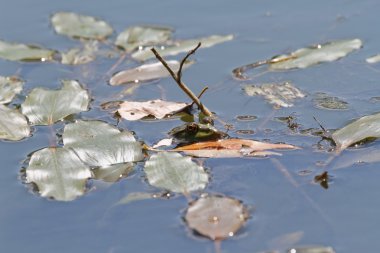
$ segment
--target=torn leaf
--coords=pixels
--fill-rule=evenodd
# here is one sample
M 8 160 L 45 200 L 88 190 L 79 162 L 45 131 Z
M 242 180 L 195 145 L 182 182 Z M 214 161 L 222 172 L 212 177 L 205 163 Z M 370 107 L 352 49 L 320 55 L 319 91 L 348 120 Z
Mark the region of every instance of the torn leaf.
M 0 76 L 0 104 L 6 104 L 11 102 L 15 96 L 21 92 L 23 88 L 24 82 L 24 81 L 14 76 L 6 77 Z
M 16 141 L 29 137 L 31 131 L 27 121 L 24 115 L 19 112 L 19 110 L 9 108 L 1 104 L 0 105 L 0 139 Z
M 84 45 L 80 48 L 75 48 L 71 49 L 64 53 L 61 53 L 61 58 L 62 56 L 61 62 L 62 64 L 75 65 L 85 64 L 90 62 L 96 59 L 96 53 L 99 49 L 98 48 L 98 41 L 91 41 L 83 44 Z
M 184 110 L 189 105 L 185 103 L 165 101 L 159 99 L 143 102 L 133 102 L 125 101 L 121 103 L 118 112 L 122 118 L 129 120 L 138 120 L 148 116 L 152 116 L 158 119 L 161 119 L 168 115 Z
M 285 82 L 280 84 L 272 83 L 267 83 L 260 86 L 252 85 L 245 85 L 244 90 L 248 96 L 263 96 L 268 102 L 276 107 L 292 107 L 294 100 L 307 96 L 300 90 L 289 82 Z

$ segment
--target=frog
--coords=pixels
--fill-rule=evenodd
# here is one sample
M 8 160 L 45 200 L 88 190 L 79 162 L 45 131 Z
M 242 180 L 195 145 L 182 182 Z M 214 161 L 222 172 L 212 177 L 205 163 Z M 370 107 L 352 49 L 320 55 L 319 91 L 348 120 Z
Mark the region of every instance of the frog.
M 211 124 L 207 124 L 194 122 L 191 122 L 174 128 L 168 133 L 182 143 L 191 143 L 203 141 L 217 140 L 229 136 L 225 133 L 220 131 Z

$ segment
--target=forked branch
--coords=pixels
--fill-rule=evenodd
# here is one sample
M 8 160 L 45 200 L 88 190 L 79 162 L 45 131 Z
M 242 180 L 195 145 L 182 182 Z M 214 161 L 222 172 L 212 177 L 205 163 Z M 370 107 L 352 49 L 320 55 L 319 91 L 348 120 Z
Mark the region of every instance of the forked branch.
M 153 47 L 151 50 L 159 61 L 163 64 L 163 65 L 168 71 L 172 77 L 176 82 L 181 89 L 187 94 L 203 113 L 207 116 L 213 116 L 212 112 L 205 106 L 203 105 L 198 97 L 183 83 L 181 79 L 182 75 L 182 69 L 185 62 L 201 45 L 201 43 L 198 43 L 198 44 L 193 50 L 189 51 L 187 55 L 183 58 L 180 64 L 179 70 L 178 70 L 177 74 L 173 71 L 167 63 L 155 49 Z

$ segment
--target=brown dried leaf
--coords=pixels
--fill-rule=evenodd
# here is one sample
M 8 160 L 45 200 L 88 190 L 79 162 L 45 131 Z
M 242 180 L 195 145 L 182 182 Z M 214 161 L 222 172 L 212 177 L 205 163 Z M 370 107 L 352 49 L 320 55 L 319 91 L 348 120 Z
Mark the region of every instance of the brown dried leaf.
M 245 206 L 238 200 L 229 197 L 219 196 L 210 196 L 206 195 L 191 203 L 185 215 L 185 220 L 190 228 L 207 237 L 213 240 L 222 240 L 232 236 L 243 226 L 249 215 Z
M 124 101 L 119 107 L 118 112 L 122 118 L 133 121 L 134 120 L 138 120 L 147 116 L 153 116 L 158 119 L 161 119 L 170 114 L 173 114 L 180 111 L 184 110 L 188 105 L 187 103 L 173 102 L 158 99 L 156 100 L 152 100 L 144 102 L 134 102 Z
M 274 149 L 298 149 L 298 147 L 292 145 L 286 144 L 276 144 L 260 142 L 252 140 L 240 139 L 221 139 L 223 140 L 200 142 L 176 148 L 174 151 L 182 151 L 187 154 L 198 157 L 218 158 L 229 157 L 257 156 L 279 155 L 281 154 L 273 152 L 265 150 Z

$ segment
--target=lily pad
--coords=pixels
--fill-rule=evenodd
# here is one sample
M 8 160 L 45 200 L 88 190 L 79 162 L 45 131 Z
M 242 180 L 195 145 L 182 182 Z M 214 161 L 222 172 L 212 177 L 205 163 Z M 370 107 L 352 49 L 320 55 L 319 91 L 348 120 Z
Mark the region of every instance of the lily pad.
M 98 41 L 92 41 L 84 43 L 82 48 L 74 48 L 64 53 L 61 53 L 61 58 L 62 56 L 61 62 L 62 64 L 75 65 L 86 64 L 96 59 L 96 53 L 98 50 Z
M 189 227 L 204 236 L 208 237 L 213 240 L 222 240 L 234 236 L 237 231 L 244 225 L 249 215 L 248 211 L 240 201 L 233 198 L 221 196 L 212 196 L 206 195 L 191 203 L 186 212 L 185 219 Z
M 63 87 L 59 90 L 49 90 L 42 88 L 36 88 L 31 91 L 24 102 L 21 106 L 23 114 L 28 117 L 30 123 L 34 125 L 50 125 L 72 114 L 73 114 L 88 110 L 90 100 L 88 92 L 84 89 L 81 86 L 78 81 L 72 80 L 62 80 Z
M 202 190 L 205 188 L 209 180 L 209 176 L 202 167 L 193 162 L 190 157 L 184 157 L 178 153 L 168 152 L 160 152 L 160 153 L 152 155 L 149 160 L 145 164 L 144 170 L 150 184 L 153 186 L 171 191 L 185 194 L 193 191 Z
M 122 178 L 127 176 L 133 171 L 134 167 L 134 163 L 123 163 L 121 164 L 115 164 L 102 167 L 95 168 L 93 171 L 94 175 L 94 179 L 102 180 L 106 182 L 110 182 L 111 183 L 119 181 Z
M 60 34 L 75 38 L 79 38 L 92 39 L 102 40 L 112 34 L 113 30 L 105 21 L 97 19 L 91 16 L 82 15 L 70 12 L 58 12 L 51 17 L 51 21 L 54 28 L 57 33 Z
M 11 43 L 0 40 L 0 58 L 13 61 L 49 61 L 53 60 L 53 57 L 56 52 L 52 50 L 42 48 L 38 46 L 15 43 Z
M 1 104 L 0 105 L 0 139 L 16 141 L 20 140 L 29 136 L 30 134 L 30 128 L 26 119 L 24 115 L 22 115 L 19 111 L 15 109 L 11 109 Z
M 152 80 L 165 77 L 170 76 L 170 74 L 160 61 L 155 63 L 145 64 L 135 68 L 122 71 L 118 72 L 110 79 L 110 84 L 114 86 L 133 82 L 136 83 Z M 180 66 L 180 62 L 173 60 L 166 61 L 170 68 L 175 72 L 177 72 Z M 183 70 L 189 67 L 195 62 L 191 61 L 188 61 L 183 65 Z
M 336 131 L 332 134 L 332 138 L 337 146 L 337 151 L 341 151 L 353 144 L 368 138 L 380 138 L 380 112 L 372 115 L 362 117 L 356 120 L 342 128 Z
M 307 96 L 300 90 L 289 82 L 285 82 L 280 84 L 274 83 L 267 83 L 260 86 L 252 85 L 245 85 L 244 90 L 248 96 L 263 96 L 268 102 L 276 107 L 292 107 L 294 100 Z
M 212 35 L 212 36 L 201 38 L 188 40 L 178 41 L 174 42 L 174 45 L 169 46 L 156 49 L 159 54 L 163 57 L 168 56 L 172 56 L 192 50 L 200 41 L 202 44 L 201 48 L 211 47 L 217 44 L 228 41 L 233 39 L 234 35 L 227 35 L 223 36 L 217 35 Z M 132 54 L 133 58 L 140 61 L 144 61 L 155 57 L 151 50 L 150 46 L 142 50 L 140 50 Z
M 133 162 L 140 161 L 143 159 L 142 148 L 140 143 L 136 141 L 132 133 L 125 131 L 121 131 L 117 128 L 102 121 L 84 121 L 80 120 L 75 123 L 69 124 L 65 126 L 63 136 L 63 143 L 66 148 L 72 148 L 82 161 L 91 166 L 108 166 L 114 164 Z
M 367 63 L 374 64 L 380 62 L 380 54 L 377 54 L 377 55 L 367 58 L 366 61 Z
M 268 69 L 275 70 L 287 70 L 297 68 L 305 68 L 321 63 L 326 62 L 330 62 L 335 61 L 362 47 L 362 41 L 359 39 L 350 39 L 346 40 L 339 40 L 330 42 L 323 44 L 319 44 L 311 47 L 299 49 L 291 53 L 286 55 L 282 55 L 272 58 L 271 63 Z
M 122 32 L 117 36 L 115 44 L 119 47 L 123 48 L 127 53 L 131 52 L 140 47 L 145 46 L 154 45 L 167 42 L 171 37 L 173 30 L 167 27 L 153 26 L 134 26 L 130 27 Z
M 130 193 L 126 196 L 119 200 L 115 205 L 125 205 L 135 201 L 151 199 L 155 199 L 154 194 L 146 192 L 133 192 L 131 193 Z
M 44 149 L 34 152 L 30 160 L 29 165 L 26 170 L 26 175 L 27 183 L 34 183 L 37 185 L 39 193 L 42 197 L 51 198 L 61 201 L 70 201 L 84 194 L 86 187 L 85 187 L 87 179 L 91 178 L 91 173 L 90 168 L 83 164 L 75 154 L 75 153 L 65 148 L 44 148 Z
M 313 100 L 316 107 L 321 109 L 334 110 L 344 110 L 348 109 L 348 103 L 341 99 L 337 97 L 331 96 L 325 93 L 321 92 L 315 94 L 315 98 Z
M 19 94 L 22 90 L 23 89 L 24 81 L 14 76 L 6 77 L 0 76 L 0 104 L 6 104 L 11 102 L 15 96 L 15 95 Z
M 183 110 L 190 105 L 185 103 L 166 101 L 157 99 L 154 100 L 143 102 L 124 101 L 120 106 L 118 112 L 122 118 L 133 121 L 134 120 L 138 120 L 151 115 L 158 119 L 161 119 L 170 114 L 173 114 Z

